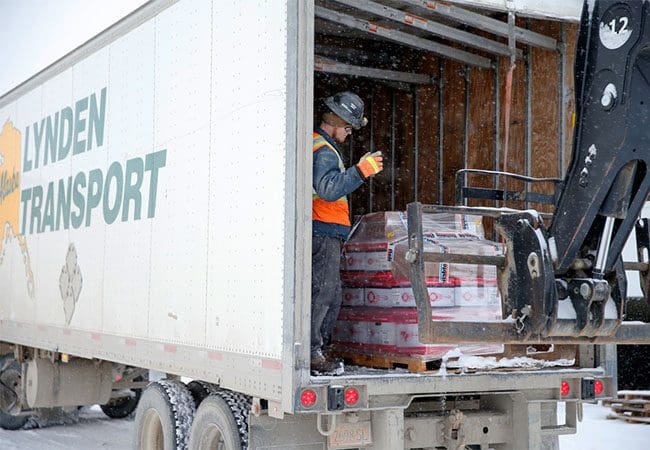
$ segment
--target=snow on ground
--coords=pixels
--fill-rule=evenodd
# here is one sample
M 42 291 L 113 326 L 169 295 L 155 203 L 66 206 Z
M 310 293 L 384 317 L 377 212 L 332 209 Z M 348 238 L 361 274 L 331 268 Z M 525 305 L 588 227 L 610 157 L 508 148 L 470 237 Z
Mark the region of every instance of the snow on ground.
M 134 422 L 133 417 L 125 419 L 108 419 L 96 405 L 95 407 L 82 409 L 76 423 L 29 430 L 12 431 L 0 430 L 0 449 L 5 450 L 51 450 L 76 450 L 99 449 L 122 450 L 131 449 Z M 649 448 L 650 436 L 650 425 L 628 423 L 623 421 L 605 419 L 611 409 L 598 405 L 584 404 L 584 420 L 578 424 L 578 435 L 560 436 L 560 450 L 611 450 L 615 449 L 636 450 L 645 450 Z M 563 403 L 558 414 L 560 421 L 564 420 Z
M 578 423 L 577 434 L 560 436 L 560 450 L 612 450 L 616 449 L 635 450 L 645 450 L 650 448 L 650 424 L 638 424 L 630 423 L 616 419 L 605 419 L 612 410 L 608 407 L 585 403 L 583 411 L 583 421 Z M 560 422 L 564 422 L 564 403 L 558 409 L 558 418 Z
M 80 411 L 78 416 L 71 419 L 75 422 L 67 425 L 54 425 L 42 428 L 12 431 L 0 429 L 0 449 L 5 450 L 31 449 L 46 450 L 85 450 L 92 449 L 123 450 L 132 448 L 133 416 L 125 419 L 111 419 L 104 415 L 98 406 L 84 408 Z

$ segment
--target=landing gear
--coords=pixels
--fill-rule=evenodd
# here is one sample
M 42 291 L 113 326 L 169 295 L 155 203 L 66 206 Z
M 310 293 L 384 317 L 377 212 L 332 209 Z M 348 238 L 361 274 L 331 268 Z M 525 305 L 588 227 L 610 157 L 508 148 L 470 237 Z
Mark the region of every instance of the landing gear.
M 142 394 L 142 389 L 124 389 L 119 391 L 122 395 L 112 398 L 106 405 L 99 405 L 102 410 L 108 417 L 117 419 L 124 418 L 128 416 L 135 411 Z M 148 379 L 147 375 L 140 375 L 133 378 L 134 374 L 133 373 L 129 374 L 130 368 L 124 376 L 130 376 L 134 382 L 144 382 Z

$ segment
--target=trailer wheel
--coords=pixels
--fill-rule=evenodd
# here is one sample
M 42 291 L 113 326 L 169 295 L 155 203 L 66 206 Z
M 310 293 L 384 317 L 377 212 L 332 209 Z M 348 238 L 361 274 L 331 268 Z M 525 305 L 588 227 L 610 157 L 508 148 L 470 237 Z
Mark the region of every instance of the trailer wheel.
M 213 393 L 219 390 L 218 386 L 199 380 L 193 380 L 186 385 L 191 394 L 194 400 L 197 409 L 203 400 Z
M 183 383 L 173 380 L 162 380 L 150 384 L 142 394 L 136 412 L 135 424 L 136 428 L 136 440 L 134 448 L 145 450 L 162 450 L 187 449 L 189 433 L 195 410 L 194 402 L 188 389 Z
M 26 415 L 19 415 L 21 411 L 20 404 L 22 394 L 21 389 L 21 368 L 11 353 L 0 357 L 0 427 L 9 430 L 16 430 L 22 428 L 30 417 Z
M 248 448 L 248 417 L 250 410 L 250 397 L 227 390 L 220 389 L 207 397 L 201 403 L 197 411 L 190 434 L 189 448 L 193 450 L 212 449 L 218 449 L 239 450 Z

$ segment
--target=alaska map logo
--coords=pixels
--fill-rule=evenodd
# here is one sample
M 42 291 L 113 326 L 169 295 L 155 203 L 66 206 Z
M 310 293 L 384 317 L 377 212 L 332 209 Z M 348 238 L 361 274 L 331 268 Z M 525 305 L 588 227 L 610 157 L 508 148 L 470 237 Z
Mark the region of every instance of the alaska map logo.
M 0 267 L 3 264 L 7 246 L 13 239 L 17 239 L 23 258 L 28 294 L 33 300 L 34 296 L 34 282 L 29 253 L 25 238 L 20 232 L 19 216 L 20 212 L 20 186 L 21 132 L 13 126 L 12 122 L 6 120 L 0 132 Z

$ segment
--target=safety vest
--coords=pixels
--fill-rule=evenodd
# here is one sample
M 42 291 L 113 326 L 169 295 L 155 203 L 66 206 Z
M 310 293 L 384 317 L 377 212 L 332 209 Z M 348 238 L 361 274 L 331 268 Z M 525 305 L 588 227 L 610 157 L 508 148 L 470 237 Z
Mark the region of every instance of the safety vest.
M 313 193 L 313 198 L 312 219 L 327 223 L 333 223 L 347 226 L 351 225 L 349 217 L 349 209 L 347 196 L 344 196 L 334 201 L 326 201 L 320 198 L 314 188 Z M 317 132 L 313 132 L 313 153 L 325 146 L 332 150 L 337 156 L 340 172 L 345 172 L 345 166 L 336 148 L 329 143 L 326 139 Z

